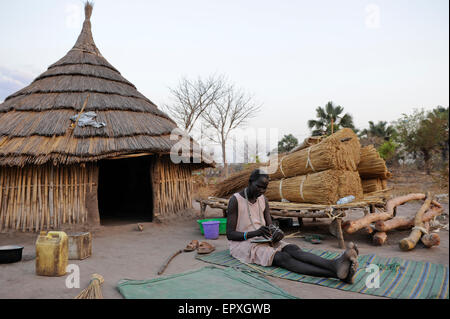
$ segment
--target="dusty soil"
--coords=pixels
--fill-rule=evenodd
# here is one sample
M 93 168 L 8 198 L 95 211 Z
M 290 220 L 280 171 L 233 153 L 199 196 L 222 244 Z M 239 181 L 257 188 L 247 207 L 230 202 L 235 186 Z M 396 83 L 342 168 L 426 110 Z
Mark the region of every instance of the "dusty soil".
M 115 287 L 120 279 L 148 279 L 157 277 L 157 272 L 168 256 L 182 248 L 193 239 L 203 240 L 194 215 L 160 223 L 145 223 L 143 232 L 137 230 L 136 221 L 110 221 L 93 231 L 93 255 L 85 260 L 69 260 L 70 264 L 79 265 L 81 275 L 80 288 L 66 288 L 65 282 L 67 277 L 44 277 L 35 275 L 35 242 L 38 234 L 16 232 L 0 233 L 0 245 L 18 244 L 25 246 L 22 261 L 12 264 L 0 264 L 0 298 L 73 298 L 88 285 L 91 274 L 98 273 L 104 276 L 105 280 L 102 291 L 105 298 L 123 298 Z M 449 265 L 449 238 L 447 230 L 440 230 L 441 245 L 428 250 L 420 244 L 411 252 L 402 252 L 398 247 L 398 241 L 407 235 L 409 231 L 395 231 L 389 234 L 388 243 L 380 248 L 372 245 L 368 236 L 361 234 L 346 235 L 346 241 L 352 240 L 358 243 L 361 254 L 375 253 L 380 256 L 396 256 L 407 259 L 427 261 Z M 270 281 L 295 296 L 302 298 L 378 298 L 373 296 L 349 292 L 276 278 L 268 277 Z M 323 244 L 313 245 L 300 238 L 292 238 L 286 240 L 304 247 L 311 247 L 336 251 L 340 251 L 336 239 L 328 233 L 329 220 L 318 220 L 314 222 L 310 219 L 305 219 L 305 223 L 301 230 L 302 234 L 320 233 L 324 235 Z M 201 268 L 208 264 L 195 259 L 195 252 L 179 254 L 170 264 L 163 275 L 168 275 Z M 420 203 L 409 203 L 398 208 L 398 215 L 413 216 L 420 206 Z M 208 241 L 221 250 L 228 248 L 226 236 L 221 235 L 219 239 Z M 221 217 L 222 210 L 207 209 L 207 217 Z M 349 218 L 359 218 L 364 213 L 356 211 Z M 448 204 L 445 204 L 446 217 L 442 222 L 448 222 Z M 295 227 L 284 230 L 288 233 L 299 230 Z M 193 213 L 198 214 L 198 205 L 195 204 Z

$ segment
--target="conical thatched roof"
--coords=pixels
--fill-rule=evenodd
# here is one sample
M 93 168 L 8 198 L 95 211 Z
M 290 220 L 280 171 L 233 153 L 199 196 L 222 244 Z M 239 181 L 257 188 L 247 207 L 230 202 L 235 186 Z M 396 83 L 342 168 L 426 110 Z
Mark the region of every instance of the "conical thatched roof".
M 170 140 L 171 131 L 177 128 L 176 123 L 147 98 L 137 91 L 136 87 L 122 76 L 100 53 L 92 38 L 90 17 L 92 12 L 92 5 L 88 2 L 85 7 L 86 18 L 82 30 L 74 47 L 61 59 L 49 67 L 47 71 L 36 78 L 30 85 L 11 95 L 0 106 L 0 165 L 22 166 L 26 164 L 41 164 L 51 161 L 55 164 L 66 164 L 93 161 L 105 158 L 137 153 L 150 153 L 167 154 L 176 141 Z M 70 117 L 80 114 L 86 101 L 84 112 L 93 111 L 97 114 L 97 120 L 107 124 L 102 128 L 71 126 Z M 201 153 L 197 152 L 191 155 L 198 160 Z

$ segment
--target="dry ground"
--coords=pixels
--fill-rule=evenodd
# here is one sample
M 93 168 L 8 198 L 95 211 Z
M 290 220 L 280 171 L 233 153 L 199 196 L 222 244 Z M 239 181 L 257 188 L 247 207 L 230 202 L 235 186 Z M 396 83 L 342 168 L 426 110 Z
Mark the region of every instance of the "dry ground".
M 92 272 L 104 275 L 103 293 L 105 298 L 122 298 L 116 288 L 117 282 L 121 279 L 148 279 L 157 277 L 157 272 L 168 256 L 177 250 L 183 248 L 192 239 L 203 240 L 195 217 L 186 217 L 167 223 L 144 223 L 144 231 L 138 232 L 135 221 L 121 222 L 110 222 L 93 232 L 93 256 L 84 260 L 70 260 L 69 262 L 79 266 L 81 274 L 81 288 L 68 289 L 65 285 L 66 276 L 60 277 L 44 277 L 35 275 L 35 241 L 38 234 L 14 232 L 0 234 L 0 245 L 17 244 L 25 246 L 22 261 L 17 263 L 0 265 L 0 298 L 72 298 L 88 285 Z M 435 262 L 449 265 L 449 245 L 448 231 L 440 230 L 441 246 L 427 249 L 420 245 L 410 252 L 401 252 L 398 247 L 398 241 L 409 233 L 407 231 L 390 233 L 388 243 L 381 247 L 372 246 L 367 235 L 357 234 L 346 236 L 346 240 L 352 240 L 358 243 L 361 254 L 375 253 L 381 256 L 397 256 L 401 258 Z M 276 278 L 268 277 L 269 280 L 293 295 L 302 298 L 378 298 L 373 296 L 349 292 Z M 322 233 L 325 237 L 323 243 L 318 245 L 312 245 L 299 237 L 286 240 L 301 246 L 340 251 L 335 238 L 328 234 L 328 221 L 319 219 L 316 223 L 306 219 L 302 234 Z M 195 252 L 179 254 L 170 264 L 164 274 L 168 275 L 204 267 L 208 264 L 195 259 Z M 398 214 L 412 216 L 420 206 L 420 203 L 410 203 L 399 208 Z M 208 240 L 220 250 L 228 248 L 226 237 L 222 234 L 218 240 Z M 207 217 L 221 217 L 221 210 L 208 209 Z M 351 218 L 362 216 L 363 212 L 353 212 Z M 295 230 L 286 228 L 286 233 Z M 448 215 L 448 204 L 444 205 Z
M 35 242 L 38 234 L 16 232 L 0 233 L 0 245 L 18 244 L 24 246 L 22 262 L 0 265 L 0 298 L 72 298 L 88 285 L 91 273 L 98 273 L 104 276 L 103 294 L 105 298 L 122 298 L 116 288 L 117 282 L 121 279 L 148 279 L 157 277 L 157 272 L 168 256 L 182 248 L 193 239 L 203 240 L 196 221 L 199 208 L 196 202 L 191 215 L 168 222 L 160 223 L 145 223 L 143 232 L 137 230 L 136 221 L 109 222 L 93 231 L 93 255 L 85 260 L 70 260 L 69 262 L 79 266 L 81 274 L 80 288 L 67 289 L 65 285 L 66 276 L 60 277 L 43 277 L 35 275 Z M 374 253 L 386 257 L 397 256 L 403 258 L 449 265 L 449 239 L 448 230 L 440 230 L 441 245 L 427 250 L 420 243 L 413 251 L 403 252 L 398 247 L 398 242 L 410 233 L 406 231 L 394 231 L 389 233 L 387 243 L 382 247 L 372 246 L 369 235 L 359 234 L 345 235 L 346 241 L 355 241 L 360 248 L 360 254 Z M 444 204 L 445 214 L 440 219 L 442 223 L 448 224 L 448 191 L 436 184 L 432 178 L 415 170 L 394 171 L 394 177 L 388 184 L 394 195 L 431 190 L 435 194 L 447 194 L 439 199 Z M 378 297 L 275 278 L 267 277 L 270 281 L 295 296 L 302 298 L 378 298 Z M 320 219 L 314 222 L 310 219 L 304 219 L 305 224 L 301 230 L 303 235 L 319 233 L 325 235 L 322 244 L 313 245 L 300 238 L 285 239 L 287 241 L 305 247 L 340 251 L 336 239 L 328 233 L 329 220 Z M 200 268 L 210 264 L 195 260 L 195 252 L 179 254 L 170 264 L 164 274 L 168 275 Z M 407 216 L 414 216 L 422 202 L 410 202 L 398 208 L 398 215 Z M 227 238 L 222 234 L 218 240 L 208 240 L 220 250 L 228 249 Z M 222 211 L 208 208 L 206 217 L 222 217 Z M 345 219 L 354 219 L 363 216 L 363 211 L 353 211 Z M 298 230 L 298 228 L 284 229 L 288 233 Z M 67 228 L 67 233 L 76 230 Z

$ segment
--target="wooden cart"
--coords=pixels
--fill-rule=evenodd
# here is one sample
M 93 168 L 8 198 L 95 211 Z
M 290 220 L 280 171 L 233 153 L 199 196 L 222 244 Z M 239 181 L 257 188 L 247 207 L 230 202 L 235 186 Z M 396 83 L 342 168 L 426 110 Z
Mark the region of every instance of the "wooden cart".
M 331 219 L 330 230 L 331 234 L 338 238 L 339 248 L 345 248 L 344 238 L 342 228 L 342 220 L 350 210 L 361 209 L 366 214 L 375 212 L 376 207 L 384 207 L 386 202 L 386 197 L 387 191 L 372 193 L 365 196 L 363 200 L 340 205 L 324 205 L 301 203 L 275 202 L 269 200 L 269 207 L 271 216 L 278 217 L 287 217 L 298 218 L 300 228 L 303 222 L 303 218 L 327 218 Z M 228 199 L 213 197 L 208 197 L 208 199 L 197 200 L 200 205 L 202 218 L 205 217 L 207 207 L 222 209 L 225 218 L 228 205 Z

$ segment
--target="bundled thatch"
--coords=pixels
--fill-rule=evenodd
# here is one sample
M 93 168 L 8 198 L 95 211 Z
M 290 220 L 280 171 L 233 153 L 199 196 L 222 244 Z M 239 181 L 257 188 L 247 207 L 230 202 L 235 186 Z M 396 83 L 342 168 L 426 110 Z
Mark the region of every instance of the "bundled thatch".
M 359 162 L 360 157 L 359 152 L 360 148 L 360 144 L 357 136 L 351 129 L 345 128 L 326 138 L 319 143 L 305 149 L 282 156 L 279 160 L 277 171 L 270 175 L 271 179 L 277 179 L 290 177 L 318 172 L 330 169 L 355 171 Z
M 124 78 L 101 54 L 93 41 L 90 18 L 93 6 L 87 2 L 85 9 L 86 18 L 81 32 L 74 47 L 61 59 L 49 67 L 47 71 L 36 78 L 31 84 L 6 98 L 4 103 L 0 104 L 0 165 L 19 166 L 30 164 L 43 164 L 49 162 L 56 164 L 72 164 L 137 153 L 167 154 L 179 140 L 170 138 L 171 132 L 176 128 L 176 124 L 154 104 L 137 90 L 135 86 Z M 72 130 L 70 116 L 79 115 L 81 111 L 94 111 L 97 115 L 97 121 L 107 123 L 104 128 L 77 127 Z M 188 155 L 204 164 L 212 161 L 197 149 Z M 197 144 L 188 137 L 184 143 L 188 147 L 189 142 Z
M 304 139 L 304 141 L 299 145 L 292 149 L 292 150 L 288 152 L 291 153 L 307 148 L 311 146 L 320 143 L 324 138 L 325 140 L 326 136 L 312 136 Z
M 387 188 L 387 179 L 374 178 L 372 179 L 362 179 L 361 181 L 364 193 L 370 193 L 383 190 Z
M 357 201 L 363 197 L 361 182 L 357 172 L 338 170 L 327 170 L 321 172 L 278 180 L 271 181 L 265 194 L 270 201 L 280 201 L 284 199 L 292 202 L 318 204 L 336 204 L 338 199 L 350 195 L 354 195 Z
M 269 175 L 271 180 L 275 180 L 287 177 L 309 174 L 331 169 L 355 171 L 359 162 L 360 154 L 360 144 L 357 136 L 351 129 L 345 128 L 326 138 L 320 142 L 309 147 L 290 153 L 279 156 L 276 171 Z M 218 185 L 214 194 L 215 196 L 220 197 L 227 196 L 246 187 L 250 175 L 252 170 L 258 167 L 256 164 L 245 170 L 231 176 Z M 258 166 L 268 166 L 269 164 L 265 163 Z M 314 143 L 312 139 L 310 142 Z
M 385 161 L 381 158 L 378 152 L 373 145 L 371 145 L 361 148 L 361 158 L 360 162 L 358 166 L 358 171 L 362 179 L 369 179 L 376 178 L 387 179 L 391 177 L 391 173 L 387 169 Z

